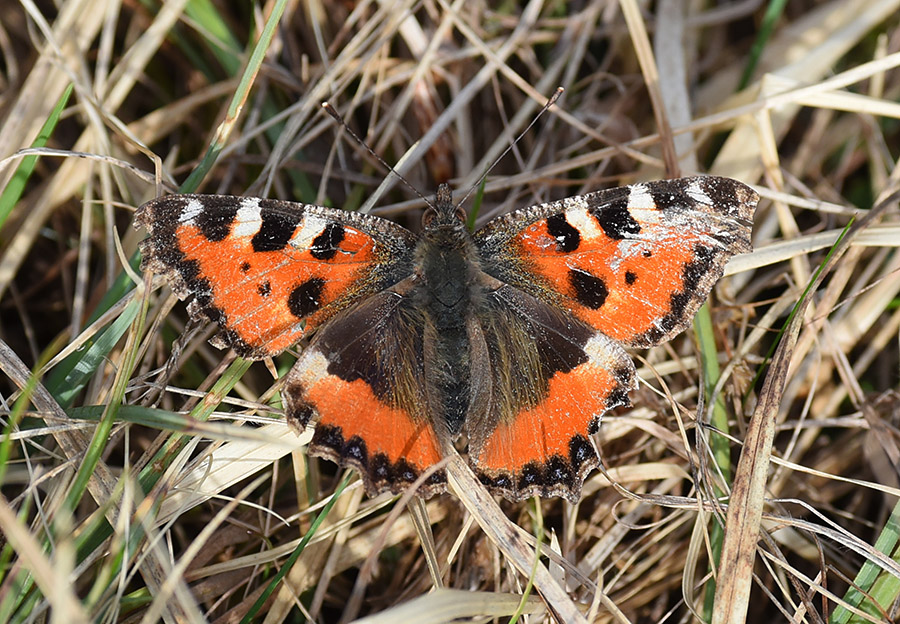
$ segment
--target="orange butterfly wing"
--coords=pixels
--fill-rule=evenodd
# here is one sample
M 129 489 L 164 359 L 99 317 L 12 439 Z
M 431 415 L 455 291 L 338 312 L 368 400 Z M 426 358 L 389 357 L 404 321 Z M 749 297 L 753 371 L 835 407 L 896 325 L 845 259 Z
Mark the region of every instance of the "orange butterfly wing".
M 619 344 L 594 330 L 565 311 L 507 284 L 498 287 L 488 295 L 479 316 L 483 346 L 475 345 L 473 351 L 483 365 L 472 373 L 487 379 L 484 399 L 467 420 L 470 461 L 481 481 L 494 491 L 514 500 L 521 500 L 530 496 L 562 496 L 573 502 L 578 500 L 584 478 L 599 461 L 589 435 L 596 432 L 601 414 L 618 406 L 629 405 L 628 392 L 636 387 L 635 371 L 632 361 Z
M 135 224 L 146 226 L 151 236 L 141 243 L 144 269 L 165 275 L 179 298 L 193 297 L 189 307 L 192 318 L 214 320 L 221 330 L 213 341 L 217 346 L 234 348 L 242 357 L 259 358 L 277 354 L 315 330 L 313 339 L 288 374 L 283 395 L 288 423 L 300 430 L 313 419 L 318 423 L 309 452 L 358 469 L 370 494 L 404 488 L 443 456 L 430 416 L 420 409 L 423 386 L 422 362 L 412 345 L 421 343 L 422 322 L 410 323 L 408 313 L 398 314 L 400 297 L 388 289 L 413 272 L 411 253 L 417 238 L 402 227 L 379 218 L 327 208 L 259 198 L 200 195 L 175 195 L 148 202 L 136 213 Z M 420 493 L 441 491 L 446 479 L 439 471 Z
M 358 469 L 368 493 L 373 496 L 387 489 L 397 494 L 410 485 L 427 469 L 443 458 L 442 444 L 448 443 L 447 436 L 439 437 L 433 423 L 441 408 L 430 403 L 425 372 L 423 331 L 425 322 L 412 302 L 400 292 L 405 287 L 403 282 L 396 287 L 371 296 L 332 320 L 318 331 L 287 376 L 283 393 L 286 417 L 294 429 L 301 429 L 311 421 L 317 422 L 309 453 Z M 446 479 L 444 471 L 436 471 L 417 494 L 427 496 L 445 489 Z
M 733 254 L 750 251 L 750 222 L 758 197 L 748 186 L 726 178 L 696 177 L 623 187 L 570 198 L 517 211 L 491 221 L 475 235 L 484 270 L 498 284 L 488 298 L 488 312 L 480 318 L 485 342 L 481 358 L 490 361 L 481 373 L 490 376 L 490 397 L 480 402 L 482 414 L 469 415 L 470 458 L 481 480 L 495 491 L 515 500 L 533 495 L 562 496 L 577 502 L 585 475 L 598 461 L 589 436 L 596 431 L 601 414 L 617 406 L 629 404 L 627 393 L 636 386 L 634 366 L 619 344 L 646 347 L 665 341 L 686 328 Z
M 221 330 L 213 342 L 219 347 L 232 347 L 241 356 L 255 359 L 278 354 L 349 305 L 400 280 L 408 270 L 409 252 L 416 237 L 402 227 L 379 218 L 322 207 L 268 199 L 209 195 L 174 195 L 150 201 L 138 210 L 134 224 L 146 226 L 151 236 L 141 243 L 144 269 L 165 275 L 179 298 L 194 297 L 189 307 L 192 318 L 216 321 Z
M 495 219 L 475 235 L 486 263 L 485 270 L 498 278 L 560 306 L 609 337 L 632 346 L 649 347 L 669 339 L 685 329 L 723 271 L 731 255 L 750 251 L 750 222 L 759 196 L 747 186 L 732 179 L 707 176 L 653 182 L 601 191 L 532 207 Z

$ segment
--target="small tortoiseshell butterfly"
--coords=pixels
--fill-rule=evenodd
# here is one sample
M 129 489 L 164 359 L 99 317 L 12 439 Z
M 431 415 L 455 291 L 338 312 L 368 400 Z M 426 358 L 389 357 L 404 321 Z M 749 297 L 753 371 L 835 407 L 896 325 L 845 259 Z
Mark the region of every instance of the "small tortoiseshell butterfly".
M 419 235 L 383 218 L 317 206 L 251 197 L 176 195 L 150 201 L 138 210 L 134 222 L 150 231 L 141 247 L 144 269 L 165 275 L 179 298 L 193 297 L 188 309 L 192 317 L 213 320 L 221 329 L 212 343 L 251 359 L 274 356 L 308 336 L 310 340 L 286 378 L 282 392 L 287 420 L 296 430 L 317 422 L 309 453 L 358 469 L 370 496 L 388 490 L 396 494 L 444 456 L 443 449 L 465 434 L 470 464 L 487 488 L 514 501 L 537 495 L 579 500 L 583 480 L 599 461 L 591 438 L 604 411 L 629 404 L 628 392 L 636 387 L 635 366 L 623 347 L 651 347 L 685 330 L 733 254 L 751 251 L 750 226 L 758 195 L 742 183 L 722 177 L 692 177 L 620 187 L 529 207 L 492 220 L 473 235 L 465 228 L 465 211 L 453 205 L 449 187 L 441 184 Z M 446 473 L 438 470 L 418 493 L 427 496 L 446 489 Z

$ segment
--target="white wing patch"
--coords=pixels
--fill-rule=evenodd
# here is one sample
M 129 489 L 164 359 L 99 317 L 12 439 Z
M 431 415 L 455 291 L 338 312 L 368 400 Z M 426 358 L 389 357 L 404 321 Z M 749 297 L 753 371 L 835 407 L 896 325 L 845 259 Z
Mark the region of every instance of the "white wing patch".
M 300 249 L 307 249 L 311 247 L 315 238 L 322 234 L 329 222 L 329 221 L 313 214 L 305 213 L 301 226 L 295 232 L 289 241 L 290 246 Z
M 239 237 L 250 237 L 258 233 L 262 223 L 260 204 L 258 198 L 249 197 L 240 199 L 240 204 L 235 219 L 235 226 L 233 231 L 233 235 Z
M 572 209 L 566 210 L 564 214 L 567 222 L 577 230 L 582 237 L 590 239 L 599 237 L 604 234 L 596 219 L 591 215 L 586 207 L 580 207 Z
M 187 203 L 179 216 L 179 222 L 186 225 L 195 225 L 195 218 L 201 214 L 204 210 L 204 207 L 202 202 L 195 198 L 191 198 Z
M 712 200 L 703 188 L 699 180 L 694 180 L 686 187 L 685 192 L 689 197 L 698 203 L 707 206 L 713 206 L 713 202 Z
M 646 184 L 635 184 L 629 187 L 629 195 L 627 204 L 629 209 L 648 210 L 656 210 L 657 206 Z

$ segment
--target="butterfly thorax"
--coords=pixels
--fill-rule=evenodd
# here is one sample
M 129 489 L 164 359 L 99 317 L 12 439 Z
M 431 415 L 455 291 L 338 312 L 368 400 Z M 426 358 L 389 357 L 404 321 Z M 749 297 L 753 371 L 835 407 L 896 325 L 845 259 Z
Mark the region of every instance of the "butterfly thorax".
M 423 306 L 429 311 L 436 326 L 443 329 L 465 326 L 465 316 L 471 305 L 471 290 L 473 286 L 475 273 L 479 270 L 478 255 L 472 236 L 464 224 L 465 213 L 453 205 L 449 187 L 445 184 L 440 184 L 434 205 L 430 206 L 423 217 L 424 230 L 417 245 L 414 256 L 418 275 L 422 285 Z

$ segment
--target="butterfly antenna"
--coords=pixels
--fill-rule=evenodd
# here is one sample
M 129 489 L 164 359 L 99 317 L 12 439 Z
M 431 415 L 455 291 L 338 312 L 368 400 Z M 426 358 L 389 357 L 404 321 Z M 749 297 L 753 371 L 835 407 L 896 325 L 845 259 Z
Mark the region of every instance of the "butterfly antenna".
M 321 107 L 338 122 L 350 136 L 384 167 L 398 178 L 411 190 L 430 207 L 434 208 L 432 201 L 424 195 L 401 174 L 389 164 L 378 154 L 360 137 L 353 131 L 334 107 L 328 102 L 322 102 Z
M 549 108 L 555 104 L 564 91 L 564 87 L 559 86 L 556 91 L 548 100 L 544 106 L 529 124 L 509 145 L 503 152 L 486 170 L 466 194 L 458 203 L 458 205 L 463 205 L 468 198 L 483 182 L 491 171 L 522 138 L 535 124 L 538 120 Z

